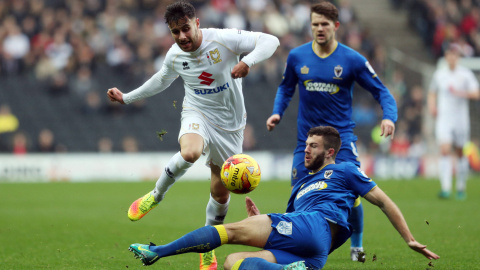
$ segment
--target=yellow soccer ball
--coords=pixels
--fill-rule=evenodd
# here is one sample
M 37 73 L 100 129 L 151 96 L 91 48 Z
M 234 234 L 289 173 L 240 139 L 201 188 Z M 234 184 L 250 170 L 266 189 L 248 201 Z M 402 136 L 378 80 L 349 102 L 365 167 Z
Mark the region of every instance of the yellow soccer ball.
M 254 190 L 259 184 L 261 177 L 261 171 L 259 166 L 255 159 L 248 155 L 244 154 L 238 154 L 232 156 L 225 161 L 222 167 L 221 174 L 221 180 L 224 186 L 229 190 L 234 193 L 239 194 L 245 194 L 250 192 Z

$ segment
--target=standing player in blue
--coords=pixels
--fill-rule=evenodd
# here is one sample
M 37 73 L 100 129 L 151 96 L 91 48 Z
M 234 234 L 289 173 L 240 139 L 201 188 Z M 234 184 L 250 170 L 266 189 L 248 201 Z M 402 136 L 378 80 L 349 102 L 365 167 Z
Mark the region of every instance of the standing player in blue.
M 269 131 L 273 130 L 280 121 L 298 85 L 299 91 L 299 108 L 297 122 L 297 146 L 294 152 L 291 180 L 292 187 L 310 172 L 303 164 L 303 149 L 305 148 L 306 134 L 311 127 L 322 125 L 334 126 L 341 134 L 342 145 L 336 159 L 337 163 L 349 161 L 360 167 L 356 145 L 357 138 L 352 131 L 356 124 L 352 121 L 352 103 L 353 87 L 356 82 L 371 93 L 380 104 L 383 110 L 383 119 L 381 123 L 382 136 L 394 135 L 395 125 L 397 118 L 397 108 L 394 98 L 380 80 L 366 59 L 356 51 L 338 42 L 335 37 L 336 30 L 339 28 L 338 11 L 334 5 L 325 1 L 311 7 L 311 27 L 314 40 L 292 50 L 288 57 L 283 80 L 278 88 L 274 104 L 273 114 L 269 117 L 266 124 Z M 363 207 L 358 199 L 349 219 L 353 226 L 353 233 L 351 239 L 351 259 L 357 262 L 359 254 L 363 254 Z
M 253 202 L 247 196 L 247 210 L 249 217 L 239 222 L 221 225 L 202 227 L 168 244 L 162 246 L 137 244 L 132 244 L 129 249 L 147 265 L 154 264 L 159 258 L 190 252 L 205 252 L 216 248 L 224 244 L 239 244 L 262 248 L 263 250 L 252 252 L 242 252 L 230 254 L 224 262 L 224 270 L 287 270 L 321 269 L 325 264 L 329 253 L 339 247 L 351 236 L 352 227 L 347 220 L 357 197 L 361 196 L 382 210 L 410 248 L 430 259 L 439 259 L 437 255 L 415 240 L 400 210 L 392 200 L 370 179 L 355 165 L 350 162 L 335 164 L 335 157 L 341 145 L 340 133 L 334 128 L 322 126 L 309 129 L 304 152 L 304 166 L 313 172 L 295 185 L 288 204 L 287 213 L 261 215 Z

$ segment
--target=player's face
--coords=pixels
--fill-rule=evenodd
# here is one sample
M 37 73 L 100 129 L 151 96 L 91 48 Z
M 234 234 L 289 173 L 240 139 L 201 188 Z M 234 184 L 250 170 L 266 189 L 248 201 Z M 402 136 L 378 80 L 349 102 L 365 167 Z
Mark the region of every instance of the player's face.
M 335 40 L 335 33 L 339 26 L 339 21 L 335 22 L 326 18 L 325 16 L 317 13 L 311 13 L 311 29 L 314 40 L 318 45 L 323 46 L 328 45 Z
M 306 141 L 305 155 L 304 162 L 306 168 L 310 170 L 316 171 L 323 167 L 325 162 L 326 150 L 325 152 L 322 136 L 313 135 L 308 137 Z
M 456 67 L 457 62 L 459 58 L 459 53 L 453 50 L 447 50 L 445 53 L 445 59 L 450 68 L 453 69 Z
M 189 19 L 186 17 L 183 19 L 181 19 L 174 23 L 170 23 L 169 27 L 171 34 L 175 41 L 182 50 L 186 52 L 192 52 L 196 50 L 200 46 L 201 42 L 199 24 L 199 18 L 193 19 Z

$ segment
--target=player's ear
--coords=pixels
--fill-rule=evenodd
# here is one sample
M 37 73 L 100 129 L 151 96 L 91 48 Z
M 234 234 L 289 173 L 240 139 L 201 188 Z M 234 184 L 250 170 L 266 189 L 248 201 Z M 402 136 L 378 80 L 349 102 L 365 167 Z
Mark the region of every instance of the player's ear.
M 335 154 L 335 152 L 334 148 L 330 148 L 327 150 L 326 157 L 327 158 L 333 158 Z

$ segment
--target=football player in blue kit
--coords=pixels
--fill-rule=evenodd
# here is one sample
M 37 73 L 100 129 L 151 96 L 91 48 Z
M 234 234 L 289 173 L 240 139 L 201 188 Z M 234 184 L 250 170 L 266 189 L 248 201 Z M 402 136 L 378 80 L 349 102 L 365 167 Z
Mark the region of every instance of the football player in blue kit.
M 247 196 L 247 210 L 249 217 L 239 222 L 213 226 L 206 226 L 191 232 L 172 242 L 162 246 L 138 244 L 132 244 L 129 249 L 147 265 L 154 264 L 159 258 L 190 252 L 205 252 L 216 248 L 224 244 L 239 244 L 262 248 L 260 251 L 234 253 L 227 256 L 223 269 L 244 270 L 253 270 L 288 269 L 292 270 L 321 269 L 325 265 L 328 255 L 346 241 L 352 233 L 352 227 L 348 220 L 356 198 L 361 196 L 382 210 L 410 248 L 430 259 L 436 259 L 440 257 L 415 240 L 399 208 L 383 191 L 352 162 L 335 163 L 335 157 L 339 150 L 341 143 L 340 134 L 334 127 L 320 126 L 309 130 L 304 151 L 304 165 L 312 172 L 294 186 L 287 208 L 287 213 L 281 214 L 274 213 L 261 215 L 254 203 Z
M 297 146 L 295 150 L 292 167 L 291 182 L 292 187 L 309 173 L 303 162 L 306 134 L 311 127 L 322 125 L 334 126 L 341 134 L 342 145 L 336 159 L 337 163 L 349 161 L 360 167 L 356 145 L 357 138 L 353 131 L 355 124 L 352 120 L 352 107 L 353 87 L 355 82 L 371 93 L 381 106 L 383 110 L 383 119 L 381 123 L 381 134 L 386 137 L 394 134 L 397 117 L 397 109 L 395 100 L 388 90 L 383 84 L 365 57 L 352 49 L 338 42 L 335 37 L 336 31 L 339 27 L 338 10 L 332 3 L 324 1 L 311 7 L 311 27 L 314 40 L 291 50 L 287 60 L 283 79 L 277 91 L 272 115 L 268 119 L 266 123 L 268 131 L 272 131 L 280 121 L 298 85 L 299 93 L 299 106 L 297 122 Z M 353 228 L 353 234 L 351 238 L 351 259 L 356 261 L 363 250 L 363 207 L 358 199 L 350 217 Z

